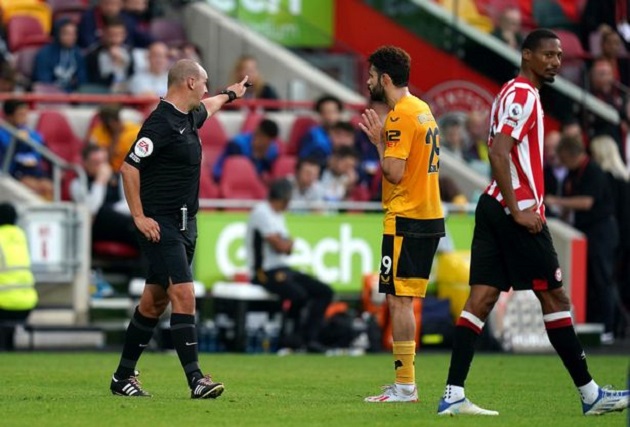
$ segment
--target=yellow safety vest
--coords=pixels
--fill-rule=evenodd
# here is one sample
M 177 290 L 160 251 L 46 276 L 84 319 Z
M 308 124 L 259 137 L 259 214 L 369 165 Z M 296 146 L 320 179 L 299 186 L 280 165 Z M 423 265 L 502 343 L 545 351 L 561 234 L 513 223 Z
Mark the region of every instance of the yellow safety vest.
M 0 309 L 13 311 L 22 310 L 28 310 L 32 309 L 36 306 L 38 299 L 35 287 L 35 280 L 30 268 L 30 258 L 26 236 L 22 229 L 13 225 L 4 225 L 0 227 Z

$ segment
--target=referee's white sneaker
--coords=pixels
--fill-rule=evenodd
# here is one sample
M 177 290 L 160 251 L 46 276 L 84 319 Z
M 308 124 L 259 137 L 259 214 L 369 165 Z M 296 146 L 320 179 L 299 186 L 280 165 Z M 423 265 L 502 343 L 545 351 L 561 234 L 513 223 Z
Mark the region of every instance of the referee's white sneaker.
M 367 397 L 363 400 L 366 402 L 375 403 L 384 403 L 407 402 L 418 402 L 418 398 L 417 389 L 414 384 L 412 391 L 406 391 L 397 385 L 393 384 L 391 385 L 387 385 L 382 387 L 383 392 L 379 395 Z
M 584 415 L 600 415 L 611 412 L 622 411 L 630 406 L 630 390 L 612 390 L 607 386 L 599 389 L 597 399 L 591 404 L 582 403 Z
M 438 411 L 438 415 L 448 415 L 452 416 L 459 415 L 472 415 L 495 416 L 500 414 L 496 411 L 484 409 L 474 404 L 466 398 L 457 401 L 452 403 L 447 402 L 443 397 L 439 402 Z

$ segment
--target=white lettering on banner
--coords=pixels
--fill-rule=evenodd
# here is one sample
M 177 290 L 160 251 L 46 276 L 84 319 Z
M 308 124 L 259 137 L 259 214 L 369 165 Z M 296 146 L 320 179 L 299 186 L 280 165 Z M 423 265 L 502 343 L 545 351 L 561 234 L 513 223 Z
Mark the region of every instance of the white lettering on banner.
M 364 274 L 373 272 L 373 264 L 374 255 L 369 244 L 364 239 L 352 237 L 352 224 L 342 222 L 339 226 L 339 234 L 335 237 L 325 237 L 312 244 L 302 238 L 295 238 L 293 252 L 288 261 L 291 266 L 299 268 L 308 268 L 324 282 L 333 283 L 349 284 Z M 242 270 L 246 264 L 244 242 L 247 225 L 243 222 L 233 222 L 222 229 L 217 238 L 215 250 L 215 259 L 221 275 L 229 277 Z M 355 273 L 353 278 L 353 258 L 357 254 L 360 259 L 360 271 Z M 234 253 L 234 245 L 238 245 Z
M 279 14 L 284 8 L 292 15 L 300 15 L 302 12 L 302 0 L 207 0 L 209 4 L 225 13 L 231 13 L 242 7 L 247 13 L 268 13 L 274 15 Z

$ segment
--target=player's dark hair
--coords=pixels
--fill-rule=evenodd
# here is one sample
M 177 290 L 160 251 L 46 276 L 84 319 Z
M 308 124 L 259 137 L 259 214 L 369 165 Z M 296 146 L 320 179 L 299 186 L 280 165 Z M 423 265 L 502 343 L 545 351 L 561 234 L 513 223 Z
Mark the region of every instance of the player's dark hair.
M 257 130 L 266 136 L 272 139 L 276 138 L 279 133 L 279 129 L 277 124 L 275 121 L 268 119 L 264 119 L 258 124 Z
M 524 40 L 521 47 L 522 51 L 527 49 L 533 51 L 537 49 L 540 45 L 543 40 L 552 39 L 559 39 L 556 33 L 552 31 L 547 29 L 542 28 L 531 31 Z
M 12 116 L 17 110 L 23 106 L 27 106 L 28 104 L 24 101 L 16 99 L 9 99 L 4 102 L 3 107 L 3 111 L 5 116 Z
M 12 225 L 16 223 L 17 219 L 17 214 L 16 210 L 12 204 L 4 202 L 0 204 L 0 225 Z
M 272 181 L 269 188 L 268 199 L 274 201 L 272 200 L 288 201 L 291 199 L 292 187 L 290 181 L 284 178 L 283 178 Z
M 558 153 L 563 152 L 568 154 L 573 157 L 574 157 L 586 152 L 583 142 L 580 138 L 573 136 L 563 136 L 558 144 L 556 150 Z
M 307 157 L 300 158 L 296 164 L 295 169 L 296 173 L 301 170 L 302 166 L 306 164 L 315 165 L 316 165 L 321 168 L 321 163 L 319 159 L 317 157 L 313 156 L 305 156 Z
M 379 73 L 389 75 L 395 87 L 403 87 L 408 85 L 409 79 L 411 59 L 408 53 L 402 49 L 394 46 L 382 46 L 371 54 L 367 61 L 374 66 Z
M 323 105 L 329 102 L 334 102 L 337 106 L 339 111 L 343 111 L 343 104 L 340 99 L 332 95 L 324 95 L 319 98 L 315 101 L 314 109 L 317 113 L 321 113 L 321 109 Z

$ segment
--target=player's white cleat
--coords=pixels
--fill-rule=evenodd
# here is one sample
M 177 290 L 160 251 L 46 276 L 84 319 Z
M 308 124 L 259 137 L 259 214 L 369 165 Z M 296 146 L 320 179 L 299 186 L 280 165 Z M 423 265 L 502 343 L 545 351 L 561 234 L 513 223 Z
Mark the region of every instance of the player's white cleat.
M 417 388 L 414 386 L 412 392 L 407 392 L 403 390 L 395 384 L 387 385 L 382 387 L 383 391 L 381 395 L 367 397 L 363 400 L 366 402 L 375 403 L 418 402 Z
M 608 386 L 599 389 L 597 400 L 591 404 L 582 403 L 584 415 L 600 415 L 611 412 L 622 411 L 630 406 L 630 390 L 611 390 Z
M 495 416 L 500 414 L 496 411 L 484 409 L 474 404 L 466 398 L 460 400 L 449 404 L 444 398 L 440 400 L 438 408 L 438 415 L 448 415 L 452 416 L 459 415 L 472 415 Z

